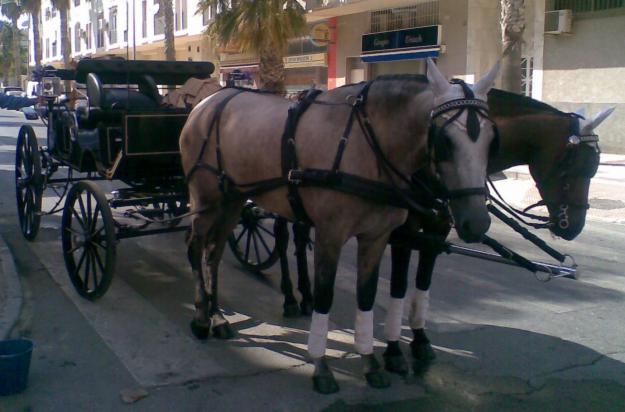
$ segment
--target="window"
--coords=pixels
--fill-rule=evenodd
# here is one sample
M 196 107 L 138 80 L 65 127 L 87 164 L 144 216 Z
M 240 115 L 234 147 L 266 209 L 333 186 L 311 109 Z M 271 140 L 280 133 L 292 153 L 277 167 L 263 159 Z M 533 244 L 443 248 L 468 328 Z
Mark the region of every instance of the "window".
M 86 34 L 86 49 L 91 49 L 92 47 L 92 25 L 91 23 L 87 23 L 85 28 Z
M 181 30 L 185 30 L 187 27 L 187 0 L 176 0 L 175 7 L 175 31 Z
M 141 14 L 142 18 L 142 27 L 141 31 L 142 35 L 142 39 L 147 37 L 147 0 L 142 0 L 142 10 Z
M 552 0 L 547 3 L 548 10 L 555 10 L 570 9 L 577 13 L 589 12 L 621 8 L 625 8 L 625 0 Z
M 73 2 L 75 7 L 79 6 L 80 4 L 80 0 L 74 0 L 74 2 Z
M 48 38 L 46 38 L 46 49 L 45 53 L 47 59 L 48 58 L 50 57 L 50 39 Z
M 164 34 L 164 12 L 162 8 L 157 0 L 155 0 L 154 5 L 158 5 L 158 9 L 157 13 L 154 14 L 154 35 L 157 35 Z
M 529 96 L 533 95 L 532 94 L 533 70 L 533 57 L 523 57 L 521 60 L 521 91 L 524 95 Z
M 432 2 L 422 3 L 417 5 L 392 9 L 388 9 L 371 12 L 370 31 L 372 33 L 404 29 L 409 28 L 439 24 L 439 1 L 430 1 Z
M 55 57 L 57 54 L 57 47 L 58 33 L 56 32 L 55 31 L 54 40 L 52 43 L 52 57 Z
M 81 50 L 81 34 L 80 23 L 76 23 L 75 25 L 74 32 L 74 51 L 76 52 L 80 52 Z
M 45 20 L 48 21 L 51 17 L 51 13 L 50 8 L 46 8 L 45 13 Z
M 109 40 L 109 44 L 117 44 L 117 7 L 111 7 L 109 10 L 108 33 Z
M 213 6 L 210 6 L 210 7 L 203 11 L 202 18 L 202 24 L 206 26 L 207 25 L 211 22 L 215 15 Z
M 104 24 L 105 24 L 104 20 L 104 16 L 103 12 L 99 12 L 97 18 L 96 40 L 96 48 L 100 48 L 104 47 Z

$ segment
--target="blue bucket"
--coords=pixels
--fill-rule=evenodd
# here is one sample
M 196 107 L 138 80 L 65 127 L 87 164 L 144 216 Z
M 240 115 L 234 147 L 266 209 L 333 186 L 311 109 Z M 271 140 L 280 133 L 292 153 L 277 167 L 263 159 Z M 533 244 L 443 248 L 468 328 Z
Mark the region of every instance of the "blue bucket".
M 20 392 L 26 389 L 33 346 L 33 342 L 27 339 L 16 339 L 12 340 L 6 340 L 0 341 L 0 396 L 15 394 Z

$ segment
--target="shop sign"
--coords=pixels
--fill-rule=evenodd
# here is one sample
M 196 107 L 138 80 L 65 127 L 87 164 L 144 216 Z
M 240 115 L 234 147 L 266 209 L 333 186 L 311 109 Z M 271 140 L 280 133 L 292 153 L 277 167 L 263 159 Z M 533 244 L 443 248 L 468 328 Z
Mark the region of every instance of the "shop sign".
M 310 33 L 310 40 L 313 45 L 317 47 L 322 47 L 327 45 L 330 41 L 330 31 L 329 27 L 327 23 L 319 23 L 311 27 Z
M 316 66 L 327 66 L 326 53 L 317 53 L 315 54 L 308 54 L 304 55 L 288 56 L 284 58 L 284 64 L 285 68 L 315 67 Z
M 440 44 L 440 25 L 435 25 L 392 31 L 368 34 L 362 35 L 362 53 L 372 52 L 376 52 L 401 49 L 428 47 L 436 46 Z

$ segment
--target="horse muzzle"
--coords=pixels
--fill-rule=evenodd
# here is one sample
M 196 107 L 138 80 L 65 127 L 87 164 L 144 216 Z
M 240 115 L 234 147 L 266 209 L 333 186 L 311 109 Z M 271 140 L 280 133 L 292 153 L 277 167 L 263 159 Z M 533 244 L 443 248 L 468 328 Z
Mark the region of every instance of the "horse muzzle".
M 490 226 L 491 220 L 485 204 L 485 199 L 483 195 L 474 195 L 472 196 L 466 196 L 450 200 L 450 206 L 454 220 L 456 230 L 460 238 L 467 243 L 473 243 L 481 241 L 482 237 L 488 230 Z

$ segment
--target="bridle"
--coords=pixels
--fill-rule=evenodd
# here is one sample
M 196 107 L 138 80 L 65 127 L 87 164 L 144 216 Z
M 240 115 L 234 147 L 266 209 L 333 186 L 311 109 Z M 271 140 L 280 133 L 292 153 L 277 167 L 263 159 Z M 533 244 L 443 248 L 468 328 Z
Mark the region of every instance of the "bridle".
M 466 127 L 469 138 L 474 142 L 478 139 L 480 132 L 480 118 L 486 119 L 492 123 L 495 136 L 491 148 L 491 152 L 498 149 L 499 141 L 499 134 L 495 124 L 489 117 L 489 108 L 487 102 L 475 98 L 474 94 L 470 87 L 463 80 L 453 79 L 450 83 L 461 85 L 466 98 L 455 99 L 444 103 L 433 109 L 431 116 L 432 121 L 429 132 L 428 141 L 428 150 L 431 159 L 435 164 L 442 161 L 446 160 L 450 155 L 443 145 L 445 130 L 448 126 L 458 120 L 461 115 L 466 111 L 467 113 L 467 122 Z M 439 182 L 439 190 L 444 198 L 448 200 L 477 195 L 488 196 L 488 190 L 486 186 L 462 188 L 451 190 L 446 189 L 443 184 Z M 434 122 L 435 119 L 452 110 L 457 110 L 457 112 L 447 118 L 442 126 L 438 127 Z
M 570 133 L 565 149 L 558 160 L 546 175 L 544 179 L 537 179 L 537 185 L 541 188 L 545 188 L 555 181 L 560 183 L 556 200 L 542 200 L 525 208 L 522 212 L 526 212 L 536 207 L 545 205 L 558 211 L 558 219 L 556 223 L 560 229 L 565 230 L 570 227 L 568 209 L 574 208 L 587 210 L 590 206 L 588 202 L 582 203 L 574 201 L 570 198 L 570 186 L 569 179 L 578 178 L 591 179 L 596 174 L 599 163 L 600 149 L 598 143 L 599 139 L 597 134 L 581 134 L 579 126 L 579 120 L 584 118 L 574 113 L 569 113 L 571 121 Z M 535 218 L 535 214 L 528 216 Z M 549 221 L 548 217 L 542 220 Z

